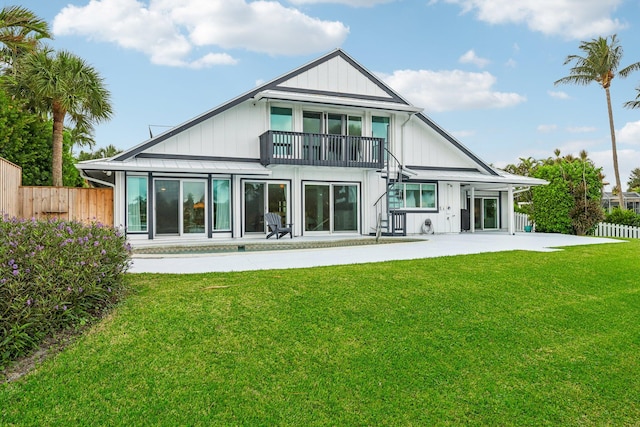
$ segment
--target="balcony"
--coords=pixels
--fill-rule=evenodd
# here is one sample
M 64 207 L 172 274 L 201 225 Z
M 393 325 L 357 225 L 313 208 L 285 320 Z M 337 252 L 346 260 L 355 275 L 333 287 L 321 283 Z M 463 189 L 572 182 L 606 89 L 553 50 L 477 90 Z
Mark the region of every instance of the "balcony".
M 277 131 L 270 130 L 260 136 L 261 163 L 266 166 L 272 164 L 320 166 L 370 168 L 384 168 L 384 140 L 380 138 L 308 133 Z

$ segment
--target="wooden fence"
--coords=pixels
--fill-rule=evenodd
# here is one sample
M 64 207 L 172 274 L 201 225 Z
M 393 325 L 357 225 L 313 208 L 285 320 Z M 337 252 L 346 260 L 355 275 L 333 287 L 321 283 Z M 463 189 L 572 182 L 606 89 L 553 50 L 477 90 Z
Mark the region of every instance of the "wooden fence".
M 78 221 L 86 223 L 97 222 L 112 226 L 114 225 L 113 208 L 113 188 L 82 188 L 60 187 L 21 187 L 21 169 L 17 166 L 0 158 L 0 213 L 11 217 L 44 219 L 55 218 Z
M 109 188 L 81 188 L 59 187 L 20 187 L 21 207 L 21 217 L 41 219 L 56 217 L 60 219 L 80 221 L 85 223 L 100 222 L 106 225 L 113 225 L 113 190 Z
M 7 215 L 11 217 L 19 216 L 20 212 L 20 202 L 18 189 L 21 187 L 21 177 L 22 171 L 20 167 L 4 159 L 0 158 L 0 215 Z

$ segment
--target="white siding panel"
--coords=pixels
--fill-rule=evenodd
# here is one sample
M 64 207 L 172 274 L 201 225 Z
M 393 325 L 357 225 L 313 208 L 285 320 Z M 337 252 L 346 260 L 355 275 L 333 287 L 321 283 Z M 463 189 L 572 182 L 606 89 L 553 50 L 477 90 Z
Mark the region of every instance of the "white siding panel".
M 333 92 L 390 98 L 388 94 L 380 88 L 366 76 L 350 64 L 341 58 L 336 57 L 328 61 L 306 71 L 284 82 L 279 84 L 279 86 Z
M 259 158 L 260 153 L 258 137 L 266 130 L 264 118 L 266 108 L 263 103 L 254 106 L 252 101 L 248 101 L 204 121 L 146 150 L 150 153 L 226 157 L 240 157 Z
M 470 168 L 468 167 L 478 167 L 471 159 L 459 150 L 432 129 L 416 119 L 412 119 L 405 127 L 404 134 L 404 151 L 403 155 L 405 164 L 421 166 L 454 167 Z

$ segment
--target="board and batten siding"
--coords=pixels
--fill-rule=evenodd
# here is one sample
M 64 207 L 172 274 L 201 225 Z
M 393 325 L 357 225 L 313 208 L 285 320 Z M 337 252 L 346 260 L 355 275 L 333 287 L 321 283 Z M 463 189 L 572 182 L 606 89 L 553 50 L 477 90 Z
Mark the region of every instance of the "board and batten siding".
M 20 207 L 19 190 L 21 183 L 21 175 L 22 171 L 20 167 L 4 159 L 0 158 L 0 215 L 7 215 L 10 217 L 15 217 L 20 215 Z
M 405 125 L 404 134 L 404 151 L 403 155 L 405 164 L 412 165 L 459 168 L 477 168 L 478 165 L 451 144 L 444 140 L 442 136 L 426 125 L 417 119 L 413 118 L 410 122 Z
M 251 101 L 246 101 L 201 122 L 149 148 L 145 152 L 150 153 L 218 157 L 249 158 L 260 159 L 260 151 L 259 136 L 266 131 L 266 101 L 256 102 Z
M 387 98 L 392 98 L 374 82 L 368 78 L 341 57 L 335 57 L 330 60 L 279 84 L 279 86 L 291 88 L 303 88 L 307 90 L 312 90 L 344 93 Z

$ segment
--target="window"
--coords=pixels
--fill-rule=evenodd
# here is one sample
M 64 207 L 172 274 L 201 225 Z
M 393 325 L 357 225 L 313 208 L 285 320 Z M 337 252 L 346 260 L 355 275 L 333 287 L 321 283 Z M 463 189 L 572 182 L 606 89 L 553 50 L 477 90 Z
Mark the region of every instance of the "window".
M 127 176 L 127 232 L 147 232 L 147 201 L 148 181 L 147 177 L 141 176 Z
M 424 209 L 435 210 L 437 206 L 437 185 L 434 183 L 394 183 L 389 192 L 389 205 L 390 209 Z
M 270 122 L 270 129 L 276 131 L 291 132 L 293 129 L 292 110 L 291 108 L 271 107 Z M 292 135 L 284 134 L 275 134 L 273 141 L 273 153 L 275 157 L 289 157 L 292 153 L 291 141 Z
M 282 131 L 292 131 L 292 108 L 271 107 L 271 130 Z
M 389 117 L 380 117 L 372 116 L 372 137 L 377 138 L 382 138 L 384 141 L 384 148 L 387 149 L 388 148 L 389 128 L 389 124 L 390 122 Z M 374 160 L 377 160 L 378 147 L 374 147 Z M 387 157 L 387 153 L 385 149 L 384 154 L 385 161 Z
M 227 231 L 231 229 L 231 224 L 230 217 L 231 219 L 230 189 L 230 179 L 213 179 L 212 183 L 213 199 L 213 231 Z

